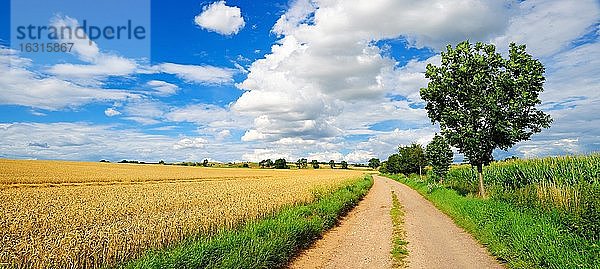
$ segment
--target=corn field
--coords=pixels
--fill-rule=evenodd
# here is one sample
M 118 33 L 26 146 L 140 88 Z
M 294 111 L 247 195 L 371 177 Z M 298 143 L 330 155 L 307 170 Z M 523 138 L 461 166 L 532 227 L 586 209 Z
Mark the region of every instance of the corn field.
M 600 240 L 600 153 L 587 156 L 571 156 L 524 160 L 514 160 L 499 162 L 495 162 L 484 168 L 485 184 L 488 192 L 492 198 L 508 201 L 527 207 L 558 213 L 563 222 L 568 228 L 589 239 Z M 476 171 L 467 165 L 452 167 L 447 177 L 446 184 L 464 195 L 477 193 L 477 182 Z
M 327 170 L 285 170 L 218 169 L 191 167 L 65 162 L 0 160 L 0 265 L 18 268 L 94 268 L 117 265 L 140 256 L 145 250 L 166 247 L 193 236 L 208 235 L 222 228 L 231 228 L 245 221 L 268 215 L 285 205 L 308 202 L 314 199 L 316 192 L 327 192 L 363 174 L 357 171 Z

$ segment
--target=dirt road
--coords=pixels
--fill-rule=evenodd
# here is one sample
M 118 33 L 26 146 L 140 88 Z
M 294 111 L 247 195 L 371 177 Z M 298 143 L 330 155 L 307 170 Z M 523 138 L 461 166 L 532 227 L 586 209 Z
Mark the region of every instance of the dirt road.
M 317 241 L 315 245 L 300 255 L 289 268 L 391 268 L 391 248 L 392 224 L 390 214 L 392 200 L 389 186 L 382 180 L 376 179 L 372 188 L 360 203 L 342 220 L 340 225 L 327 232 L 321 240 Z
M 404 185 L 384 177 L 374 176 L 375 181 L 372 189 L 361 203 L 343 219 L 340 225 L 329 232 L 311 248 L 303 253 L 291 264 L 290 268 L 390 268 L 392 264 L 390 252 L 391 248 L 392 225 L 389 212 L 391 205 L 391 190 L 395 192 L 405 211 L 405 221 L 404 226 L 409 254 L 407 259 L 409 268 L 503 268 L 473 237 L 456 226 L 450 218 L 438 210 L 415 191 Z

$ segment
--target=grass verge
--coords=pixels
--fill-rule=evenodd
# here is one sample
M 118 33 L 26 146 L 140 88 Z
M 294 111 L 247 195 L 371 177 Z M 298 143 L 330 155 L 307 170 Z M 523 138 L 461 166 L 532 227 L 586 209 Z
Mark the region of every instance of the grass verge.
M 396 194 L 392 190 L 392 207 L 390 213 L 392 220 L 393 227 L 392 246 L 392 250 L 391 252 L 393 260 L 393 264 L 394 268 L 403 268 L 407 266 L 405 259 L 408 255 L 408 251 L 406 247 L 408 243 L 405 239 L 405 233 L 403 229 L 404 217 L 404 213 L 403 208 L 398 199 Z
M 417 178 L 409 178 L 401 176 L 387 176 L 393 179 L 405 184 L 416 190 L 435 205 L 439 209 L 454 219 L 455 223 L 471 233 L 499 259 L 505 261 L 510 268 L 600 268 L 600 242 L 587 240 L 570 231 L 560 224 L 558 218 L 550 213 L 537 212 L 526 208 L 521 208 L 510 203 L 491 199 L 481 199 L 473 197 L 459 195 L 456 191 L 422 181 Z
M 323 232 L 334 226 L 340 217 L 358 204 L 373 184 L 373 180 L 371 176 L 364 177 L 331 193 L 321 195 L 314 202 L 304 205 L 298 205 L 282 209 L 271 217 L 249 222 L 234 230 L 224 230 L 210 237 L 202 237 L 185 242 L 177 246 L 164 250 L 155 250 L 149 252 L 139 259 L 126 264 L 124 268 L 277 268 L 284 267 L 298 251 L 307 247 L 321 236 Z

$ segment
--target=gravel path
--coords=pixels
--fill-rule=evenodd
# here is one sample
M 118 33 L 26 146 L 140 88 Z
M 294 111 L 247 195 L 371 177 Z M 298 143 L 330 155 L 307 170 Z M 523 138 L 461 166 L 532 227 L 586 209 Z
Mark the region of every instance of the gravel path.
M 341 221 L 340 225 L 327 232 L 322 239 L 318 241 L 311 248 L 304 252 L 291 264 L 290 268 L 391 268 L 391 246 L 392 226 L 390 212 L 392 200 L 389 188 L 383 180 L 375 180 L 372 188 L 360 203 Z
M 339 226 L 326 233 L 322 239 L 316 242 L 314 246 L 304 252 L 291 264 L 289 268 L 391 268 L 391 245 L 392 225 L 389 212 L 391 205 L 391 190 L 395 192 L 405 211 L 404 226 L 409 254 L 407 259 L 409 268 L 504 268 L 472 236 L 456 226 L 450 218 L 436 209 L 433 205 L 414 190 L 398 182 L 379 176 L 374 176 L 375 181 L 371 190 L 359 205 L 342 220 Z
M 401 204 L 403 205 L 405 213 L 404 220 L 404 228 L 406 232 L 407 248 L 409 252 L 408 260 L 408 268 L 503 268 L 472 236 L 454 224 L 452 220 L 414 190 L 404 184 L 385 178 L 376 176 L 377 180 L 384 181 L 389 188 L 395 191 Z

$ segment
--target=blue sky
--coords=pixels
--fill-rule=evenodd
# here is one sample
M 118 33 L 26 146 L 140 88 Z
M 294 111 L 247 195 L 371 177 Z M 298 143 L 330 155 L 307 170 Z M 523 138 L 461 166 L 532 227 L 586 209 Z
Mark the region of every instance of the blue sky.
M 514 1 L 480 0 L 458 1 L 426 0 L 418 2 L 397 0 L 310 1 L 140 1 L 62 1 L 50 4 L 37 0 L 0 0 L 0 137 L 0 158 L 85 160 L 89 161 L 131 159 L 150 161 L 199 161 L 205 158 L 218 161 L 257 161 L 268 158 L 336 160 L 363 162 L 373 157 L 385 158 L 401 144 L 428 143 L 438 128 L 430 124 L 418 93 L 428 83 L 423 74 L 427 63 L 440 63 L 439 53 L 446 46 L 466 39 L 496 44 L 499 51 L 505 53 L 510 42 L 525 43 L 529 51 L 546 66 L 546 83 L 541 108 L 552 115 L 555 121 L 552 127 L 505 152 L 495 152 L 496 159 L 513 155 L 525 157 L 591 153 L 600 150 L 600 109 L 600 26 L 600 3 L 596 1 Z M 148 38 L 140 40 L 59 40 L 75 44 L 71 53 L 28 53 L 21 51 L 14 37 L 16 25 L 79 26 L 85 21 L 98 26 L 118 26 L 129 20 L 147 30 Z

